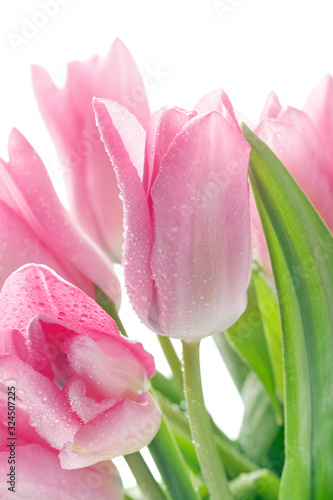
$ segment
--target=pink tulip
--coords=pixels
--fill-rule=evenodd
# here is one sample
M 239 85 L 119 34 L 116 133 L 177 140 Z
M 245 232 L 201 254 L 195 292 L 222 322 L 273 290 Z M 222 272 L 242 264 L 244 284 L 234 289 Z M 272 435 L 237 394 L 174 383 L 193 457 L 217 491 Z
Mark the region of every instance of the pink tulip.
M 268 98 L 262 114 L 260 122 L 255 131 L 259 137 L 263 139 L 274 152 L 289 171 L 324 220 L 331 231 L 333 231 L 333 147 L 332 143 L 333 131 L 333 81 L 331 76 L 327 75 L 311 93 L 302 111 L 292 107 L 282 108 L 276 95 L 272 92 Z M 270 263 L 267 249 L 257 210 L 253 201 L 251 213 L 254 252 L 265 270 L 270 274 Z
M 75 499 L 96 500 L 123 500 L 123 494 L 120 477 L 116 468 L 111 461 L 105 461 L 95 465 L 81 469 L 68 471 L 61 468 L 56 450 L 52 449 L 35 431 L 29 423 L 29 415 L 19 402 L 16 406 L 17 429 L 16 433 L 17 441 L 7 440 L 8 434 L 7 426 L 0 422 L 0 475 L 2 479 L 0 483 L 0 496 L 2 500 L 22 499 L 45 500 L 71 500 Z M 7 385 L 4 380 L 0 385 L 1 389 L 0 394 L 1 414 L 5 415 L 7 411 Z M 15 441 L 15 465 L 8 463 L 10 448 L 6 445 Z M 12 480 L 6 475 L 13 471 L 12 483 L 6 482 Z M 16 468 L 10 471 L 10 467 Z
M 46 70 L 38 66 L 32 66 L 33 86 L 40 110 L 57 149 L 64 171 L 71 212 L 77 223 L 116 261 L 120 262 L 123 229 L 122 225 L 123 219 L 122 207 L 115 176 L 96 127 L 92 104 L 93 97 L 105 97 L 121 103 L 136 116 L 142 126 L 146 127 L 150 116 L 150 112 L 142 79 L 134 60 L 122 42 L 117 38 L 106 58 L 94 56 L 87 62 L 72 61 L 68 66 L 68 74 L 65 87 L 61 90 L 55 86 Z
M 9 138 L 9 162 L 7 163 L 0 159 L 0 242 L 2 249 L 0 265 L 0 286 L 14 270 L 27 263 L 41 263 L 51 267 L 64 278 L 78 286 L 91 296 L 95 296 L 94 284 L 104 291 L 118 307 L 120 302 L 120 285 L 110 262 L 97 246 L 82 233 L 74 224 L 58 198 L 43 163 L 29 143 L 15 128 Z
M 160 412 L 154 400 L 146 390 L 148 385 L 147 381 L 155 374 L 153 357 L 145 351 L 140 343 L 126 339 L 119 332 L 113 319 L 79 289 L 63 280 L 47 267 L 32 265 L 21 267 L 7 279 L 0 293 L 0 371 L 4 380 L 11 379 L 11 385 L 16 385 L 17 404 L 28 413 L 36 434 L 53 448 L 60 451 L 59 456 L 62 469 L 73 469 L 85 467 L 122 455 L 137 451 L 151 441 L 160 426 Z M 22 424 L 21 431 L 25 439 L 29 442 L 29 432 Z
M 134 115 L 117 103 L 106 100 L 95 100 L 94 104 L 100 131 L 116 172 L 122 196 L 125 215 L 125 228 L 124 267 L 126 284 L 131 301 L 139 317 L 147 326 L 161 334 L 183 339 L 190 342 L 226 329 L 234 323 L 245 309 L 247 301 L 246 293 L 251 268 L 250 229 L 247 173 L 249 154 L 249 146 L 242 135 L 229 100 L 223 91 L 206 95 L 191 113 L 178 108 L 162 109 L 153 115 L 146 133 Z

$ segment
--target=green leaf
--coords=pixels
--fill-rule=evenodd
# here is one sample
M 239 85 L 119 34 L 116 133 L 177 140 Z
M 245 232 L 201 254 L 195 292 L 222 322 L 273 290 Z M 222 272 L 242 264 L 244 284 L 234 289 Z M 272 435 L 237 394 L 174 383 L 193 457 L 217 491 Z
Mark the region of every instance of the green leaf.
M 246 310 L 236 323 L 225 333 L 231 345 L 239 355 L 250 367 L 258 376 L 262 382 L 272 402 L 276 414 L 277 422 L 282 424 L 282 413 L 280 404 L 275 391 L 275 382 L 271 360 L 267 344 L 265 330 L 260 309 L 253 279 L 252 278 L 248 290 L 248 304 Z
M 148 447 L 165 484 L 169 495 L 172 500 L 176 500 L 180 499 L 187 500 L 198 500 L 198 495 L 194 489 L 187 466 L 174 437 L 165 418 L 163 418 L 160 429 Z
M 213 337 L 221 356 L 236 386 L 240 394 L 242 389 L 245 380 L 250 370 L 247 364 L 244 363 L 240 357 L 231 346 L 224 333 L 225 332 L 223 332 L 216 334 Z
M 277 425 L 274 412 L 271 401 L 261 381 L 254 372 L 250 372 L 246 380 L 241 394 L 244 402 L 245 410 L 241 429 L 238 440 L 242 450 L 248 457 L 262 467 L 270 468 L 272 458 L 269 455 L 271 448 L 280 431 L 281 427 Z M 272 464 L 275 468 L 277 464 Z
M 253 272 L 252 276 L 257 298 L 259 310 L 260 310 L 268 350 L 274 377 L 275 389 L 279 397 L 283 400 L 284 387 L 283 378 L 282 338 L 279 310 L 277 301 L 270 288 L 258 272 Z
M 283 336 L 285 387 L 285 411 L 286 459 L 279 500 L 319 500 L 333 498 L 333 399 L 332 395 L 333 377 L 333 239 L 329 230 L 302 191 L 282 164 L 267 146 L 244 124 L 243 133 L 251 146 L 250 167 L 250 179 L 269 251 L 278 296 Z

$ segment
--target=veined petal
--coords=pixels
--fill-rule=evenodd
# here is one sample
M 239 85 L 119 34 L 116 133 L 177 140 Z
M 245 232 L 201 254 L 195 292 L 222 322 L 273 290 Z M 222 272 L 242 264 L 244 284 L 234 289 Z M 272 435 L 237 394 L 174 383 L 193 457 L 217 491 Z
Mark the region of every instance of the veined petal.
M 160 425 L 160 411 L 156 403 L 150 394 L 146 392 L 140 395 L 136 402 L 128 400 L 122 401 L 84 425 L 76 434 L 72 444 L 67 444 L 59 454 L 61 465 L 64 469 L 74 469 L 94 464 L 103 459 L 111 459 L 119 456 L 136 452 L 151 442 Z
M 156 304 L 160 326 L 164 334 L 193 341 L 226 329 L 237 320 L 246 307 L 246 289 L 249 281 L 251 260 L 249 206 L 247 173 L 249 154 L 249 146 L 235 126 L 217 112 L 213 112 L 193 118 L 175 138 L 163 159 L 159 174 L 151 191 L 155 216 L 155 236 L 151 259 L 151 264 L 157 291 Z M 165 207 L 164 199 L 168 199 L 168 208 Z
M 143 168 L 145 141 L 145 133 L 135 117 L 118 104 L 107 100 L 95 100 L 94 105 L 99 129 L 104 143 L 109 154 L 116 173 L 123 203 L 124 215 L 125 240 L 123 256 L 124 271 L 127 290 L 134 308 L 141 320 L 147 324 L 149 311 L 152 298 L 153 286 L 149 261 L 152 242 L 152 233 L 149 209 L 146 194 L 141 182 L 141 178 L 143 174 Z

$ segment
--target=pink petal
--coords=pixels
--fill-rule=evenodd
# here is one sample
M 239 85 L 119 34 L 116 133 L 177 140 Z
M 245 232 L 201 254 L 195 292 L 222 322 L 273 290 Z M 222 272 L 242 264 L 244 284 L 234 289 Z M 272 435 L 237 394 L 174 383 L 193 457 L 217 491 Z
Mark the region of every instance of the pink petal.
M 138 360 L 125 344 L 120 343 L 118 339 L 114 339 L 109 337 L 99 335 L 90 337 L 74 337 L 67 340 L 62 347 L 62 351 L 65 352 L 73 374 L 77 374 L 85 383 L 87 397 L 88 396 L 92 397 L 99 402 L 112 396 L 122 399 L 136 399 L 138 393 L 145 389 L 145 374 Z
M 68 64 L 68 75 L 66 84 L 81 120 L 85 122 L 87 114 L 91 114 L 91 102 L 93 97 L 110 99 L 124 105 L 131 113 L 135 115 L 143 127 L 146 127 L 150 118 L 150 111 L 142 78 L 134 59 L 124 44 L 120 39 L 116 39 L 113 44 L 111 49 L 108 54 L 104 57 L 93 56 L 86 62 L 75 61 Z
M 54 253 L 54 250 L 47 247 L 30 227 L 26 220 L 19 215 L 12 209 L 0 200 L 0 244 L 3 250 L 0 268 L 0 287 L 9 275 L 24 264 L 31 263 L 42 263 L 52 268 L 65 279 L 70 280 L 70 275 Z M 82 274 L 79 281 L 84 289 L 93 293 L 91 289 L 91 283 Z
M 124 347 L 118 347 L 119 350 L 124 349 L 128 351 L 127 357 L 132 355 L 137 359 L 147 374 L 147 378 L 151 378 L 155 372 L 155 367 L 153 357 L 145 351 L 140 343 L 127 339 L 120 334 L 114 321 L 94 300 L 85 295 L 83 291 L 58 277 L 52 270 L 44 266 L 27 265 L 13 273 L 5 282 L 0 294 L 0 304 L 6 304 L 6 307 L 2 307 L 2 314 L 0 318 L 0 328 L 18 328 L 18 324 L 23 335 L 29 335 L 28 325 L 34 317 L 39 322 L 49 345 L 53 342 L 56 347 L 67 337 L 62 335 L 62 327 L 67 328 L 76 334 L 93 337 L 93 332 L 98 333 L 98 339 L 104 350 L 111 337 Z M 33 337 L 37 340 L 37 331 L 35 326 Z M 28 343 L 34 346 L 34 339 L 30 338 Z M 36 345 L 35 351 L 39 352 L 42 348 Z M 21 305 L 17 308 L 18 300 Z
M 31 146 L 19 132 L 14 129 L 9 139 L 9 154 L 10 160 L 7 166 L 8 177 L 4 179 L 15 198 L 17 212 L 24 218 L 41 240 L 53 253 L 74 282 L 93 295 L 92 285 L 87 289 L 87 279 L 82 280 L 82 274 L 98 285 L 114 302 L 118 307 L 120 300 L 120 285 L 110 264 L 106 258 L 93 243 L 84 236 L 73 224 L 68 214 L 57 197 L 43 164 Z
M 25 340 L 21 333 L 17 330 L 8 329 L 4 329 L 0 331 L 0 355 L 5 354 L 12 354 L 18 357 L 23 360 L 27 358 L 28 354 L 27 349 L 25 344 Z
M 214 110 L 213 112 L 192 119 L 175 138 L 164 158 L 154 185 L 151 190 L 156 224 L 155 236 L 151 259 L 151 266 L 156 284 L 155 312 L 152 308 L 150 320 L 158 322 L 164 334 L 193 341 L 226 329 L 237 320 L 244 310 L 247 302 L 246 293 L 251 268 L 250 228 L 247 173 L 249 154 L 249 147 L 236 127 Z
M 118 456 L 133 453 L 150 443 L 160 426 L 160 410 L 151 395 L 146 392 L 141 394 L 136 402 L 125 400 L 114 406 L 80 428 L 75 436 L 73 444 L 66 445 L 61 451 L 59 456 L 62 468 L 73 469 L 93 464 L 106 459 L 111 459 Z
M 103 143 L 99 136 L 100 143 L 94 149 L 93 153 L 85 158 L 85 175 L 87 187 L 87 195 L 89 199 L 91 208 L 95 216 L 95 223 L 94 228 L 98 227 L 100 237 L 97 239 L 93 232 L 86 231 L 93 238 L 110 257 L 112 261 L 120 263 L 121 258 L 123 239 L 123 212 L 122 203 L 119 196 L 119 190 L 116 177 Z M 77 205 L 77 211 L 82 215 L 82 206 L 87 202 L 82 198 Z M 99 134 L 94 118 L 94 126 Z
M 33 443 L 42 445 L 46 449 L 52 450 L 51 446 L 41 437 L 37 433 L 34 427 L 30 425 L 30 416 L 25 406 L 20 399 L 16 397 L 15 402 L 15 417 L 17 424 L 15 428 L 15 435 L 17 438 L 19 447 L 20 446 Z M 6 380 L 1 379 L 0 382 L 0 451 L 8 451 L 7 445 L 8 443 L 8 417 L 7 419 L 8 411 L 8 384 L 10 380 Z M 1 436 L 3 435 L 3 442 Z M 1 445 L 2 441 L 4 445 Z
M 147 131 L 145 168 L 144 177 L 146 178 L 143 184 L 147 193 L 149 193 L 150 189 L 154 182 L 158 173 L 161 159 L 167 151 L 169 146 L 176 135 L 190 119 L 191 119 L 198 114 L 194 111 L 188 112 L 184 110 L 176 108 L 163 108 L 163 109 L 153 114 Z
M 209 93 L 202 97 L 196 105 L 194 109 L 200 114 L 208 113 L 208 112 L 216 110 L 238 129 L 237 130 L 241 133 L 241 130 L 233 108 L 231 103 L 226 93 L 222 90 L 218 90 L 213 92 Z
M 143 163 L 145 135 L 140 125 L 132 115 L 118 104 L 105 100 L 95 100 L 94 104 L 99 130 L 114 167 L 122 197 L 124 210 L 125 243 L 123 256 L 124 272 L 128 295 L 135 310 L 142 321 L 146 323 L 152 298 L 153 286 L 149 261 L 152 242 L 152 234 L 149 210 L 146 195 L 140 179 L 143 173 Z
M 77 223 L 116 261 L 120 261 L 121 254 L 123 213 L 115 175 L 101 140 L 96 126 L 91 102 L 94 96 L 112 99 L 125 105 L 128 110 L 135 114 L 143 126 L 147 125 L 150 115 L 149 108 L 141 76 L 134 60 L 122 42 L 117 39 L 106 57 L 95 56 L 84 62 L 74 61 L 68 65 L 68 76 L 65 88 L 60 90 L 55 87 L 46 71 L 38 67 L 32 67 L 32 75 L 36 97 L 43 117 L 55 142 L 64 172 L 71 211 Z
M 304 111 L 309 117 L 314 125 L 321 140 L 322 146 L 327 158 L 324 168 L 332 190 L 333 190 L 333 169 L 332 165 L 333 149 L 332 136 L 333 138 L 333 79 L 331 75 L 327 74 L 319 83 L 312 92 L 308 98 L 304 107 Z
M 103 247 L 103 238 L 98 229 L 97 220 L 90 206 L 89 186 L 87 186 L 85 161 L 89 156 L 86 152 L 93 148 L 102 149 L 100 138 L 94 122 L 91 101 L 93 96 L 91 94 L 88 111 L 91 115 L 90 124 L 84 131 L 85 124 L 79 116 L 68 88 L 58 89 L 53 83 L 45 68 L 33 65 L 31 69 L 34 90 L 41 114 L 56 146 L 60 160 L 59 166 L 65 178 L 65 185 L 73 217 L 90 236 Z M 108 160 L 104 153 L 103 168 Z
M 333 196 L 322 164 L 320 161 L 320 154 L 317 154 L 317 150 L 312 150 L 311 145 L 314 144 L 315 136 L 310 137 L 311 134 L 306 134 L 306 122 L 299 123 L 298 127 L 302 134 L 295 128 L 295 119 L 302 120 L 302 113 L 290 109 L 285 117 L 289 117 L 291 125 L 287 123 L 278 121 L 266 120 L 262 121 L 256 130 L 259 137 L 264 137 L 267 144 L 275 153 L 286 167 L 320 214 L 331 230 L 333 230 Z M 291 113 L 297 113 L 291 120 Z
M 123 496 L 121 480 L 115 467 L 111 461 L 103 462 L 88 468 L 72 471 L 63 470 L 60 466 L 57 454 L 39 445 L 33 444 L 16 448 L 17 458 L 16 486 L 15 493 L 8 491 L 6 481 L 0 481 L 0 497 L 4 500 L 12 500 L 12 498 L 42 500 L 70 500 L 74 499 L 97 500 L 122 500 Z M 0 469 L 1 477 L 5 477 L 8 472 L 8 452 L 1 452 L 0 457 Z
M 81 420 L 85 423 L 93 419 L 100 414 L 112 407 L 120 401 L 118 397 L 112 396 L 99 402 L 92 397 L 86 396 L 86 386 L 84 381 L 78 377 L 74 376 L 65 384 L 63 390 L 70 402 L 72 410 L 79 416 Z
M 282 107 L 277 96 L 275 92 L 270 92 L 268 96 L 260 117 L 260 121 L 266 118 L 270 118 L 273 119 L 278 117 L 279 113 L 282 111 Z
M 29 365 L 15 356 L 9 355 L 0 356 L 0 370 L 4 379 L 14 379 L 16 387 L 16 393 L 18 397 L 26 407 L 30 415 L 30 424 L 36 429 L 37 433 L 47 441 L 52 446 L 59 449 L 67 442 L 72 440 L 81 423 L 80 419 L 71 411 L 70 406 L 65 397 L 54 383 L 36 371 Z

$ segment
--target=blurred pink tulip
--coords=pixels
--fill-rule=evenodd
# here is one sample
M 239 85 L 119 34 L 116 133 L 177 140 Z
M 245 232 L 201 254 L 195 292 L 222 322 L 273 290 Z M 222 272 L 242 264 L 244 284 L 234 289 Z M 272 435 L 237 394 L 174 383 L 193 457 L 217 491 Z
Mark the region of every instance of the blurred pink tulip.
M 150 442 L 158 430 L 160 423 L 160 412 L 154 400 L 146 390 L 150 378 L 156 373 L 152 356 L 145 351 L 140 343 L 126 339 L 120 334 L 114 321 L 90 298 L 79 289 L 63 280 L 45 266 L 28 265 L 19 269 L 6 280 L 0 295 L 0 371 L 4 380 L 11 380 L 11 385 L 16 385 L 17 403 L 29 416 L 36 435 L 43 439 L 53 448 L 60 451 L 59 458 L 63 469 L 75 469 L 85 467 L 122 455 L 135 452 Z M 26 436 L 24 424 L 19 422 L 24 439 L 29 442 L 29 429 Z
M 116 468 L 111 461 L 104 461 L 92 466 L 77 470 L 63 470 L 60 465 L 56 450 L 52 449 L 46 442 L 42 440 L 29 424 L 29 417 L 26 411 L 18 405 L 17 412 L 19 421 L 15 453 L 15 476 L 12 476 L 12 483 L 7 483 L 11 477 L 6 475 L 10 472 L 8 461 L 9 450 L 7 446 L 11 441 L 6 439 L 8 434 L 7 427 L 0 422 L 0 472 L 2 479 L 0 483 L 0 496 L 2 500 L 22 499 L 45 500 L 70 500 L 75 499 L 96 500 L 123 500 L 122 484 Z M 0 405 L 5 396 L 7 406 L 7 385 L 0 384 L 5 392 L 0 391 Z M 20 427 L 24 425 L 24 431 L 20 432 Z M 14 491 L 7 489 L 13 487 Z M 2 408 L 4 413 L 6 408 Z
M 143 82 L 135 62 L 125 46 L 120 40 L 116 39 L 108 55 L 103 58 L 95 56 L 86 62 L 75 61 L 68 64 L 68 73 L 65 87 L 61 90 L 55 86 L 46 70 L 38 66 L 32 66 L 32 75 L 34 90 L 42 116 L 54 141 L 62 165 L 70 206 L 70 210 L 75 220 L 110 256 L 115 261 L 120 262 L 123 237 L 123 212 L 115 175 L 96 127 L 92 104 L 93 97 L 109 98 L 122 104 L 137 117 L 142 126 L 146 127 L 150 117 L 150 113 Z
M 247 171 L 250 147 L 242 135 L 229 100 L 224 92 L 217 91 L 207 95 L 199 102 L 194 111 L 188 112 L 178 108 L 162 109 L 153 115 L 146 133 L 134 115 L 117 103 L 104 99 L 94 101 L 98 126 L 116 172 L 122 196 L 125 216 L 125 243 L 123 256 L 126 286 L 133 306 L 141 320 L 149 327 L 159 333 L 191 342 L 226 329 L 234 323 L 245 309 L 247 301 L 246 292 L 250 277 L 251 261 L 249 206 Z
M 15 128 L 9 138 L 9 163 L 0 159 L 0 243 L 1 249 L 0 272 L 0 287 L 11 273 L 21 266 L 28 263 L 47 264 L 64 278 L 73 283 L 91 296 L 95 296 L 94 284 L 104 291 L 119 308 L 121 294 L 120 285 L 110 262 L 102 251 L 76 227 L 55 193 L 53 186 L 43 163 L 29 143 Z
M 328 74 L 311 93 L 302 111 L 292 107 L 282 108 L 275 93 L 269 95 L 262 114 L 260 123 L 255 130 L 256 134 L 272 149 L 294 178 L 324 220 L 332 233 L 333 230 L 333 82 L 332 77 Z M 254 200 L 251 202 L 251 216 L 254 254 L 266 271 L 270 274 L 271 270 L 268 252 L 260 222 L 259 216 L 255 206 Z

